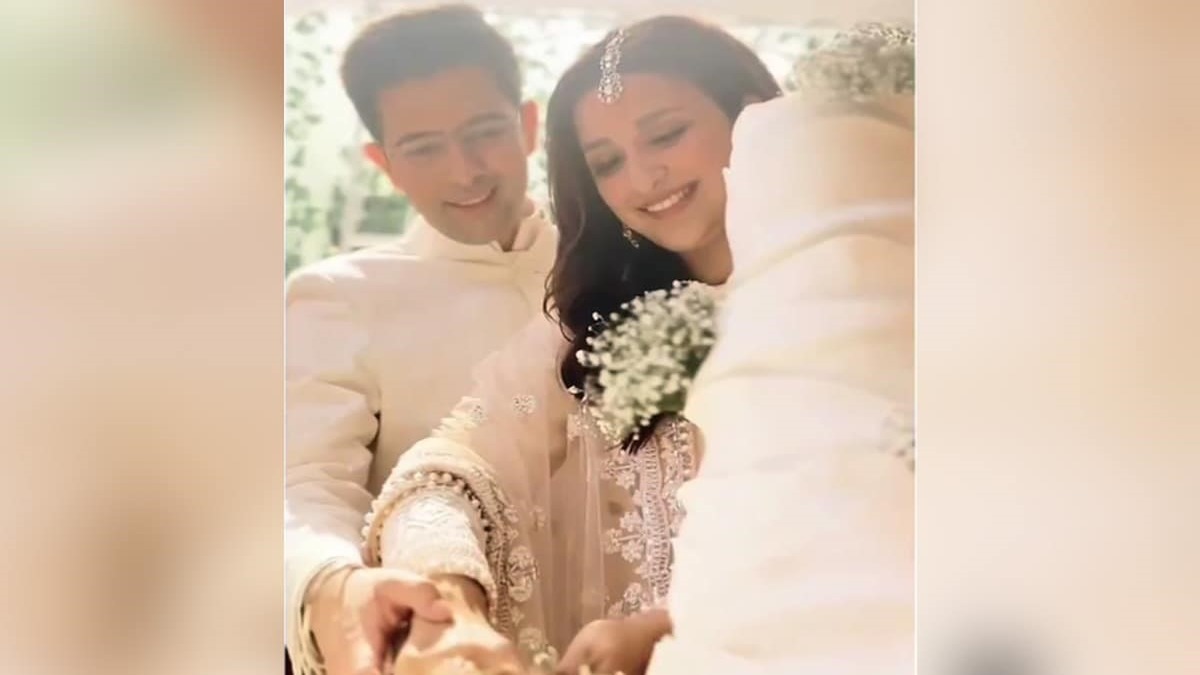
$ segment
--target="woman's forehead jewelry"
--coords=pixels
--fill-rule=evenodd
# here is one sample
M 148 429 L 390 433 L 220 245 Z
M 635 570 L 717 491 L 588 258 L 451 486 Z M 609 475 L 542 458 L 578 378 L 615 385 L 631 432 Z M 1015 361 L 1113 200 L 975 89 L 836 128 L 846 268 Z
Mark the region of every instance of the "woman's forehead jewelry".
M 609 40 L 604 49 L 600 63 L 601 75 L 598 90 L 598 94 L 601 101 L 607 104 L 612 104 L 619 99 L 623 91 L 623 87 L 618 69 L 621 59 L 621 47 L 626 37 L 625 29 L 618 29 Z

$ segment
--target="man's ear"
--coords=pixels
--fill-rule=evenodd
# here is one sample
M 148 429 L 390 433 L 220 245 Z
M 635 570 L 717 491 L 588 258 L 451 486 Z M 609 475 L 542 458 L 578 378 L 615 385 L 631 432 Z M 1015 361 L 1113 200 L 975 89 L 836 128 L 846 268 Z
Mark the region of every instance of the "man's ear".
M 363 153 L 367 160 L 385 174 L 398 192 L 403 193 L 403 188 L 397 183 L 390 170 L 390 166 L 386 154 L 381 146 L 375 142 L 370 142 L 363 145 Z
M 525 152 L 527 156 L 531 155 L 536 150 L 539 140 L 538 136 L 540 116 L 540 112 L 537 103 L 531 100 L 522 104 L 520 113 Z

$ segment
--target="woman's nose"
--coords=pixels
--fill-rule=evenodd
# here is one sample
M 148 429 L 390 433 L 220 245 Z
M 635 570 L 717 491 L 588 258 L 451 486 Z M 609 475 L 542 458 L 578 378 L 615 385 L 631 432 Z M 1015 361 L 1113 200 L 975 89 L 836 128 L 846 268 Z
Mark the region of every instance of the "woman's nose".
M 630 167 L 632 187 L 637 191 L 648 196 L 664 186 L 667 173 L 666 165 L 656 162 L 631 162 Z

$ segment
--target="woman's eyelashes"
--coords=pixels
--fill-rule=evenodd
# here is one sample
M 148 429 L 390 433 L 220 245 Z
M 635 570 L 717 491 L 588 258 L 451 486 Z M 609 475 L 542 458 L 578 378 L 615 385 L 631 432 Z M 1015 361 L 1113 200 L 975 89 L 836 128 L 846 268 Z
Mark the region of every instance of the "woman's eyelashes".
M 615 156 L 592 162 L 590 166 L 593 175 L 597 178 L 602 178 L 607 177 L 615 173 L 621 166 L 623 159 L 621 156 Z
M 688 130 L 690 126 L 685 124 L 677 127 L 665 133 L 654 136 L 651 140 L 651 144 L 660 147 L 669 147 L 681 139 Z
M 682 124 L 667 131 L 650 137 L 648 144 L 656 149 L 663 149 L 671 147 L 681 139 L 690 128 L 690 124 Z M 610 157 L 603 158 L 590 162 L 590 170 L 596 178 L 604 178 L 612 175 L 620 169 L 624 161 L 624 156 L 617 154 Z

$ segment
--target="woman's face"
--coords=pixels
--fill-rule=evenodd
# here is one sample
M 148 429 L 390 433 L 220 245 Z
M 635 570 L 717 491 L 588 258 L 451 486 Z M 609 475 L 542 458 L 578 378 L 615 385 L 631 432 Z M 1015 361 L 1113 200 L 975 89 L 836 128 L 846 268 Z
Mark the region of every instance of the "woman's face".
M 575 107 L 575 124 L 584 156 L 602 198 L 626 226 L 660 246 L 688 258 L 715 247 L 727 249 L 724 218 L 726 198 L 722 169 L 729 164 L 732 124 L 718 106 L 698 88 L 684 80 L 651 74 L 622 75 L 623 93 L 615 103 L 605 103 L 593 94 L 586 95 Z

